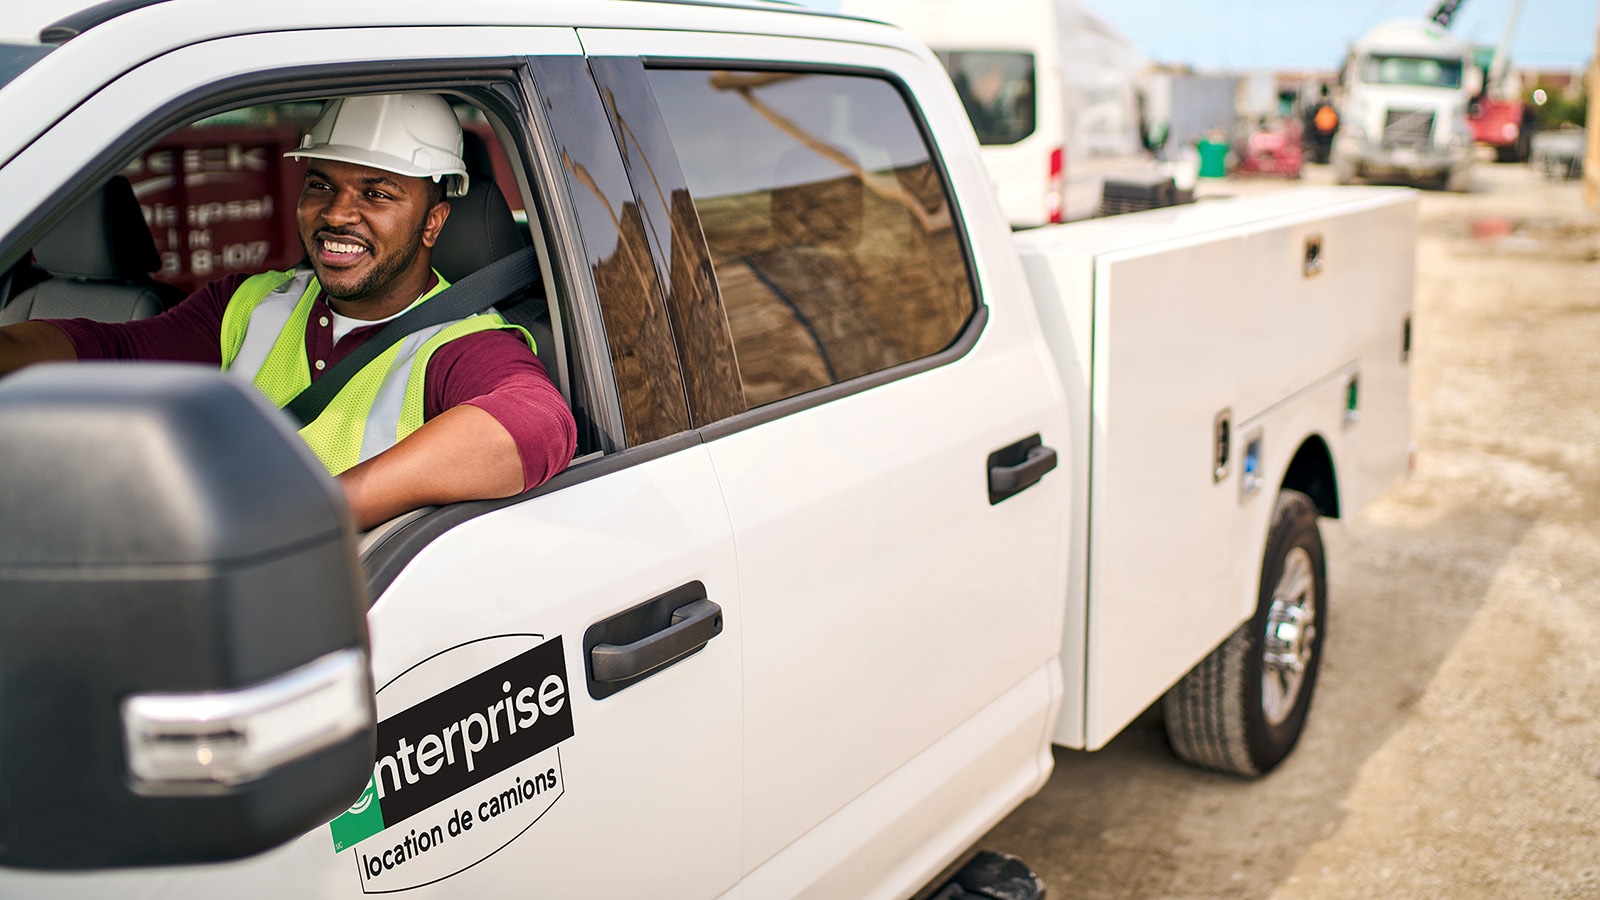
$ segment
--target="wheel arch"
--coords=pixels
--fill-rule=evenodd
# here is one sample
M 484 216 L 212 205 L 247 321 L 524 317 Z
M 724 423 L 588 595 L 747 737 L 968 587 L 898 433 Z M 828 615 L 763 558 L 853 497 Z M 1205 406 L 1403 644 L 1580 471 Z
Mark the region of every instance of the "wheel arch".
M 1340 509 L 1337 478 L 1330 448 L 1319 434 L 1311 434 L 1302 441 L 1289 465 L 1280 488 L 1299 491 L 1309 496 L 1315 505 L 1319 515 L 1332 518 L 1340 518 Z

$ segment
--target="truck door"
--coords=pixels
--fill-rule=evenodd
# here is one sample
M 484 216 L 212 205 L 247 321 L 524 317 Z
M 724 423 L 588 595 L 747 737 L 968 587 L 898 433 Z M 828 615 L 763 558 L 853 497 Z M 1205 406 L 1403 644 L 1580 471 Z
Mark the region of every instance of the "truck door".
M 982 296 L 939 153 L 904 82 L 864 67 L 874 51 L 752 38 L 739 42 L 750 62 L 728 63 L 728 46 L 693 36 L 579 31 L 591 57 L 648 52 L 642 70 L 682 168 L 726 311 L 742 410 L 701 427 L 729 509 L 739 553 L 744 623 L 744 865 L 750 885 L 771 877 L 836 895 L 862 892 L 872 885 L 850 879 L 848 860 L 935 841 L 943 816 L 985 815 L 995 784 L 1025 791 L 1039 773 L 1059 626 L 1064 479 L 1047 475 L 1024 491 L 991 493 L 990 471 L 1035 466 L 1059 440 L 1063 413 L 1031 332 L 1016 318 L 1025 296 Z M 880 65 L 913 62 L 935 91 L 944 73 L 902 54 L 880 50 Z M 1005 230 L 993 201 L 981 206 Z M 956 786 L 963 774 L 983 790 Z
M 468 125 L 497 135 L 516 177 L 500 182 L 541 252 L 548 315 L 541 318 L 553 375 L 580 412 L 580 457 L 567 472 L 528 495 L 425 512 L 368 537 L 364 561 L 376 595 L 369 616 L 380 729 L 372 785 L 350 812 L 279 849 L 235 863 L 72 876 L 0 871 L 0 897 L 346 897 L 405 890 L 421 896 L 679 897 L 721 895 L 739 879 L 743 627 L 732 532 L 711 454 L 690 427 L 676 347 L 666 320 L 648 242 L 597 93 L 571 29 L 472 27 L 266 34 L 215 40 L 174 51 L 111 80 L 0 170 L 0 189 L 10 200 L 0 216 L 0 255 L 14 261 L 60 211 L 52 198 L 90 191 L 98 168 L 109 176 L 162 136 L 149 122 L 185 123 L 247 104 L 375 91 L 445 90 Z M 659 653 L 650 638 L 668 633 L 691 637 Z

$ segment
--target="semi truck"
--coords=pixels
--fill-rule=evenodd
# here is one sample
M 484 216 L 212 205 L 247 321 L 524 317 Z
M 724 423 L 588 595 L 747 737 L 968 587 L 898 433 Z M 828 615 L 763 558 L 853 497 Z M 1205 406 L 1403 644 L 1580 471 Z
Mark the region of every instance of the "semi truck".
M 1376 26 L 1354 44 L 1343 66 L 1340 127 L 1329 156 L 1338 182 L 1345 185 L 1360 177 L 1379 177 L 1421 184 L 1437 184 L 1455 192 L 1470 190 L 1474 133 L 1466 120 L 1470 101 L 1481 89 L 1481 77 L 1472 62 L 1472 47 L 1432 20 L 1396 20 Z
M 1154 704 L 1180 758 L 1244 778 L 1271 772 L 1305 732 L 1338 601 L 1326 581 L 1325 522 L 1353 516 L 1407 469 L 1415 194 L 1402 188 L 1313 187 L 1014 233 L 992 189 L 965 108 L 938 56 L 899 28 L 763 3 L 468 2 L 429 12 L 390 2 L 148 0 L 87 6 L 37 3 L 0 24 L 0 297 L 9 316 L 129 319 L 162 312 L 161 272 L 295 265 L 262 185 L 302 176 L 280 150 L 282 131 L 331 98 L 410 91 L 443 94 L 481 147 L 432 256 L 449 280 L 532 247 L 538 274 L 494 305 L 537 336 L 539 355 L 579 421 L 579 451 L 569 469 L 528 493 L 419 510 L 359 533 L 334 482 L 282 413 L 252 386 L 204 366 L 154 363 L 33 365 L 0 384 L 0 897 L 208 897 L 906 897 L 940 882 L 987 830 L 1046 782 L 1054 745 L 1095 751 Z

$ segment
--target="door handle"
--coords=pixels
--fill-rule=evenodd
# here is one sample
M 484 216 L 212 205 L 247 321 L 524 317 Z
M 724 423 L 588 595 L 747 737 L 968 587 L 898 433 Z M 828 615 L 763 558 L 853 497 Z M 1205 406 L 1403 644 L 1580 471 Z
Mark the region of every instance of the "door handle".
M 594 624 L 586 631 L 584 641 L 589 692 L 596 699 L 603 699 L 696 653 L 724 629 L 721 607 L 707 598 L 704 585 L 696 580 Z
M 1045 474 L 1058 466 L 1058 455 L 1054 449 L 1042 445 L 1041 435 L 1036 434 L 990 454 L 987 462 L 989 501 L 992 506 L 1030 487 L 1042 479 Z
M 709 599 L 701 598 L 674 610 L 668 627 L 628 644 L 601 643 L 591 648 L 590 657 L 594 680 L 602 682 L 620 682 L 639 677 L 679 659 L 702 647 L 722 630 L 721 608 Z

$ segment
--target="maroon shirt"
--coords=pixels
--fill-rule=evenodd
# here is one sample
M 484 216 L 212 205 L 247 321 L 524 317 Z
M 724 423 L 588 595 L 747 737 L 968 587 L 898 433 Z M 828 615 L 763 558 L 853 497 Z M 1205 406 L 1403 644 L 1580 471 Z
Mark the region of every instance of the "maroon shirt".
M 489 330 L 454 339 L 435 351 L 427 365 L 424 392 L 424 422 L 459 404 L 471 404 L 489 413 L 512 435 L 521 458 L 526 490 L 539 485 L 565 468 L 575 452 L 576 428 L 572 413 L 539 360 L 513 331 Z M 221 321 L 228 301 L 248 275 L 233 275 L 207 284 L 170 310 L 155 317 L 124 323 L 102 323 L 84 319 L 46 320 L 66 334 L 80 359 L 182 361 L 221 366 Z M 306 332 L 306 347 L 313 382 L 326 370 L 315 366 L 319 359 L 331 368 L 383 327 L 377 324 L 355 328 L 335 345 L 332 336 L 332 311 L 320 293 L 313 305 Z

